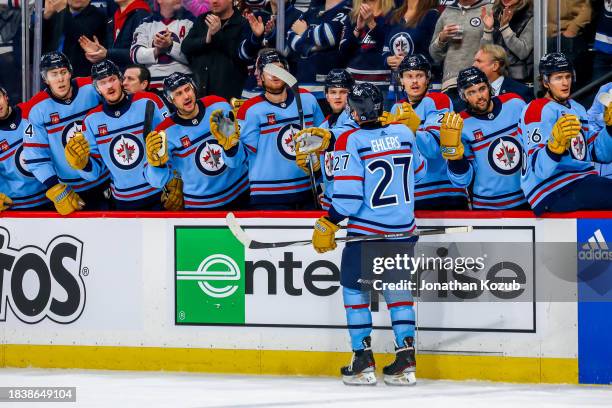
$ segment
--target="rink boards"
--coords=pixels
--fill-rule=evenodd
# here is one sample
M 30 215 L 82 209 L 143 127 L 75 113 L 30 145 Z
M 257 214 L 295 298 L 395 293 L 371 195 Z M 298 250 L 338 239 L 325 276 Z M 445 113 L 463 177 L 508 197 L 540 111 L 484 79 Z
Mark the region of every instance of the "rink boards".
M 0 354 L 3 366 L 195 371 L 234 373 L 337 375 L 338 367 L 350 359 L 341 290 L 338 282 L 341 250 L 319 256 L 308 246 L 269 250 L 246 250 L 225 228 L 224 213 L 183 213 L 170 216 L 164 213 L 90 213 L 63 219 L 49 213 L 22 213 L 0 219 L 2 283 L 0 307 Z M 501 302 L 491 292 L 472 300 L 417 303 L 419 375 L 426 378 L 475 379 L 521 382 L 612 383 L 610 302 L 576 302 L 607 295 L 610 274 L 584 266 L 580 249 L 587 243 L 590 254 L 607 248 L 604 238 L 612 235 L 612 213 L 604 212 L 538 219 L 525 212 L 449 212 L 419 214 L 419 227 L 473 225 L 472 234 L 427 237 L 424 242 L 443 246 L 458 242 L 496 242 L 503 250 L 488 254 L 490 276 L 520 276 L 523 287 L 522 296 Z M 245 212 L 236 214 L 246 231 L 259 241 L 309 239 L 317 213 L 269 213 Z M 392 331 L 383 298 L 373 301 L 373 343 L 380 367 L 393 356 Z M 593 274 L 598 280 L 577 283 L 575 275 Z

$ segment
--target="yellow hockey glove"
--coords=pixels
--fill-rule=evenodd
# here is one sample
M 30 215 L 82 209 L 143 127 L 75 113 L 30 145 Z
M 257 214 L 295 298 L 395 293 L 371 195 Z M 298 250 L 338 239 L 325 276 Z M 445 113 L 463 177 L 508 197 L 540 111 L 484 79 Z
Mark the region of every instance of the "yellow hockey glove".
M 412 130 L 415 135 L 421 123 L 421 120 L 412 107 L 410 103 L 405 102 L 399 107 L 399 111 L 394 115 L 394 121 L 398 122 L 403 124 Z
M 607 126 L 612 126 L 612 103 L 610 103 L 605 109 L 603 118 L 606 125 Z
M 440 143 L 442 155 L 446 160 L 459 160 L 463 157 L 464 151 L 464 147 L 461 140 L 461 137 L 463 125 L 463 120 L 458 113 L 448 112 L 443 117 L 440 129 Z
M 85 204 L 75 191 L 69 186 L 59 183 L 47 190 L 46 195 L 53 203 L 57 211 L 61 215 L 68 215 L 75 211 L 81 210 Z
M 90 147 L 88 142 L 82 132 L 75 132 L 74 136 L 67 142 L 65 149 L 65 156 L 68 163 L 73 169 L 82 170 L 88 164 L 90 153 Z
M 180 211 L 184 209 L 183 186 L 183 182 L 181 178 L 175 177 L 168 182 L 164 187 L 162 195 L 161 200 L 165 209 L 169 211 Z
M 165 165 L 167 162 L 169 157 L 168 156 L 167 137 L 164 131 L 157 132 L 153 131 L 147 135 L 145 140 L 146 146 L 147 160 L 150 166 L 159 167 Z
M 563 154 L 569 146 L 570 140 L 578 135 L 581 129 L 581 125 L 577 116 L 571 114 L 567 114 L 561 116 L 554 125 L 548 141 L 548 147 L 551 152 L 558 154 Z
M 13 203 L 13 201 L 6 195 L 2 193 L 0 193 L 0 212 L 4 211 L 10 208 L 10 207 Z
M 319 218 L 315 224 L 313 233 L 312 242 L 314 249 L 319 253 L 330 251 L 336 248 L 335 233 L 339 230 L 339 226 L 331 222 L 330 220 L 323 216 L 324 217 Z
M 238 144 L 239 136 L 239 129 L 237 120 L 224 116 L 223 110 L 219 109 L 212 112 L 210 119 L 210 131 L 222 148 L 226 151 Z
M 237 115 L 237 113 L 240 108 L 247 100 L 248 99 L 232 98 L 230 100 L 230 104 L 232 107 L 232 111 L 235 118 Z
M 382 115 L 379 118 L 379 122 L 384 126 L 389 124 L 393 122 L 395 122 L 395 114 L 394 116 L 391 112 L 383 111 Z

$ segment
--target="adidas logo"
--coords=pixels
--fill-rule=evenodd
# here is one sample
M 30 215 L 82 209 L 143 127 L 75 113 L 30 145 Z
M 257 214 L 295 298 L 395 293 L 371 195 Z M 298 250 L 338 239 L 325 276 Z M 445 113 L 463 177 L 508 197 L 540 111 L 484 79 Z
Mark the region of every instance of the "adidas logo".
M 610 251 L 605 239 L 600 229 L 597 229 L 592 236 L 588 238 L 588 242 L 582 245 L 582 250 L 579 251 L 578 256 L 580 260 L 612 260 L 612 251 Z

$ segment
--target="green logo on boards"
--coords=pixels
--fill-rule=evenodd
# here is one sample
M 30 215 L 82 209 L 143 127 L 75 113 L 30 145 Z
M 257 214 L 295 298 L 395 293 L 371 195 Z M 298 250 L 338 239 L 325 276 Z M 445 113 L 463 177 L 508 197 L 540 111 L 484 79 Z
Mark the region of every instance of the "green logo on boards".
M 177 324 L 195 324 L 222 323 L 245 324 L 245 286 L 244 274 L 245 252 L 243 245 L 237 241 L 228 228 L 175 227 L 175 257 L 176 313 L 175 320 Z

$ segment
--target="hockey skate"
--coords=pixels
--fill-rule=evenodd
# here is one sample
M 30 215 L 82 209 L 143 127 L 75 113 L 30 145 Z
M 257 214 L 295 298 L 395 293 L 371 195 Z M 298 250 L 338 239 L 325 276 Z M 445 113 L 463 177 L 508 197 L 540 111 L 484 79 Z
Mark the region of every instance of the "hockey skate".
M 376 385 L 377 381 L 375 373 L 375 363 L 373 354 L 371 348 L 371 338 L 369 336 L 363 339 L 364 349 L 360 350 L 354 351 L 351 363 L 347 366 L 341 368 L 342 379 L 344 384 L 349 385 Z
M 405 337 L 403 347 L 396 347 L 395 351 L 396 353 L 395 361 L 389 365 L 383 368 L 384 380 L 385 384 L 395 386 L 416 385 L 416 363 L 414 343 L 413 337 Z

